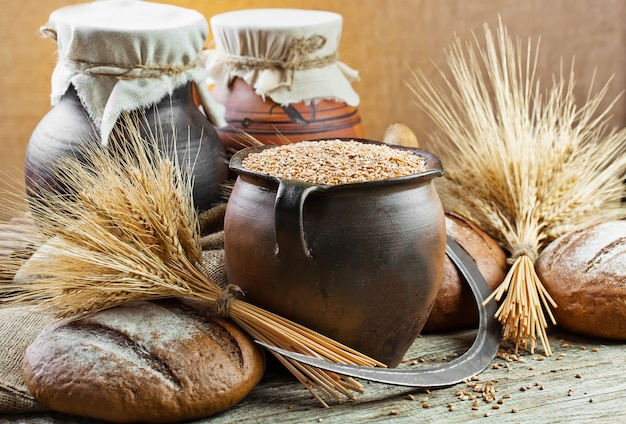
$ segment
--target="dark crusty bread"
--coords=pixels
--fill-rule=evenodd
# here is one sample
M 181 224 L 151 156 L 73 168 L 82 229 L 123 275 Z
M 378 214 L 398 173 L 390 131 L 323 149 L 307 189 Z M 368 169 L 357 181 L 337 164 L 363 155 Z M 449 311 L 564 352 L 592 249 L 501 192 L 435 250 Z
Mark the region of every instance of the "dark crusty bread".
M 444 268 L 442 282 L 430 315 L 422 331 L 427 332 L 441 331 L 465 328 L 476 325 L 478 319 L 477 306 L 470 289 L 450 259 L 446 256 L 444 263 Z M 503 281 L 507 268 L 507 257 L 505 252 L 495 241 L 483 231 L 464 219 L 452 214 L 446 213 L 445 221 L 447 234 L 453 239 L 466 251 L 476 264 L 490 287 L 494 289 Z
M 204 303 L 172 299 L 162 301 L 129 303 L 73 322 L 62 321 L 49 325 L 26 351 L 23 366 L 23 375 L 28 388 L 36 399 L 47 407 L 60 412 L 116 422 L 174 422 L 210 416 L 236 404 L 256 386 L 264 373 L 265 361 L 263 353 L 246 334 L 230 320 L 217 316 Z
M 578 334 L 595 337 L 619 340 L 626 340 L 626 221 L 611 221 L 563 235 L 548 245 L 542 252 L 536 262 L 536 269 L 542 282 L 559 307 L 553 310 L 558 326 Z

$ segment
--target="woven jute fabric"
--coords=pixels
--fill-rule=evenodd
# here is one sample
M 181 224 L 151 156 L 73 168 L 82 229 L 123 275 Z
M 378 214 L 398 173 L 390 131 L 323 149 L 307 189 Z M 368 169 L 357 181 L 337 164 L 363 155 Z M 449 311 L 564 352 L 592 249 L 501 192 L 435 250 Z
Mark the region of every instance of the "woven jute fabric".
M 47 324 L 54 320 L 53 315 L 48 313 L 34 312 L 30 307 L 12 307 L 10 308 L 0 308 L 0 414 L 33 413 L 47 411 L 45 407 L 36 401 L 25 384 L 22 373 L 22 363 L 25 351 Z M 213 281 L 221 287 L 226 287 L 227 281 L 224 263 L 223 236 L 223 221 L 225 205 L 221 205 L 200 215 L 201 240 L 203 248 L 203 263 Z M 12 236 L 3 232 L 0 226 L 0 240 Z
M 32 313 L 26 308 L 12 308 L 0 309 L 0 413 L 36 412 L 46 410 L 43 406 L 36 401 L 27 389 L 22 376 L 22 361 L 25 350 L 47 324 L 54 318 L 50 314 Z

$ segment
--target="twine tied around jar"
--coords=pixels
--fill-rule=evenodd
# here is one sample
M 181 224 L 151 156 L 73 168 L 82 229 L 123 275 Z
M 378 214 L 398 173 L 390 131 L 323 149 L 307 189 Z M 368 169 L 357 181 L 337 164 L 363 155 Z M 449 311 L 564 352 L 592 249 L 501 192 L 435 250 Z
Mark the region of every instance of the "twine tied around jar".
M 297 37 L 291 40 L 281 56 L 275 59 L 264 57 L 242 56 L 221 52 L 224 62 L 228 65 L 237 70 L 251 70 L 258 71 L 268 69 L 282 71 L 283 80 L 276 86 L 292 89 L 295 78 L 295 71 L 325 67 L 338 61 L 338 53 L 334 52 L 331 54 L 323 56 L 306 58 L 305 56 L 312 54 L 324 47 L 327 41 L 326 37 L 319 35 L 313 35 L 307 38 L 303 36 Z
M 168 66 L 162 65 L 158 66 L 141 64 L 125 65 L 109 63 L 94 63 L 90 62 L 73 60 L 66 58 L 61 58 L 72 67 L 75 72 L 91 76 L 99 76 L 112 77 L 121 80 L 127 80 L 151 78 L 159 78 L 163 76 L 173 76 L 181 74 L 198 66 L 198 60 L 185 65 L 174 65 Z

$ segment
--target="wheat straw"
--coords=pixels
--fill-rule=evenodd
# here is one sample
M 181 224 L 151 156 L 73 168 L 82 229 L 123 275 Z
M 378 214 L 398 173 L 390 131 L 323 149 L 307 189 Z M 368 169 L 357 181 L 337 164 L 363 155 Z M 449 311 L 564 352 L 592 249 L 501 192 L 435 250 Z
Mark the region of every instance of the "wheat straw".
M 183 174 L 175 160 L 161 149 L 154 137 L 142 138 L 136 118 L 127 117 L 121 142 L 113 143 L 107 148 L 96 146 L 84 153 L 84 163 L 70 158 L 58 164 L 58 175 L 70 188 L 71 194 L 63 196 L 47 193 L 46 202 L 32 202 L 32 214 L 39 230 L 33 240 L 40 248 L 20 270 L 21 278 L 16 281 L 4 281 L 0 288 L 0 301 L 3 306 L 26 304 L 53 311 L 60 317 L 78 317 L 132 301 L 182 296 L 198 299 L 217 305 L 254 338 L 271 345 L 341 363 L 384 367 L 385 365 L 304 327 L 234 297 L 237 288 L 218 288 L 202 265 L 198 215 L 193 206 L 190 179 Z M 344 396 L 353 399 L 353 392 L 361 392 L 362 388 L 356 381 L 285 358 L 273 352 L 323 406 L 328 406 L 323 397 L 330 397 L 340 401 Z
M 621 200 L 624 194 L 623 180 L 626 175 L 626 130 L 608 129 L 609 114 L 615 99 L 604 110 L 600 106 L 607 92 L 608 82 L 592 95 L 593 83 L 582 105 L 577 104 L 574 94 L 575 82 L 573 64 L 567 76 L 561 70 L 546 91 L 542 91 L 536 75 L 539 48 L 529 41 L 526 46 L 510 37 L 501 20 L 495 37 L 485 24 L 485 45 L 474 35 L 473 42 L 463 43 L 458 39 L 447 52 L 449 72 L 438 69 L 442 83 L 434 82 L 419 70 L 408 84 L 415 95 L 418 105 L 438 126 L 429 147 L 443 159 L 446 175 L 437 185 L 446 210 L 461 215 L 495 238 L 510 254 L 511 267 L 504 281 L 493 293 L 489 300 L 503 300 L 495 316 L 504 324 L 504 338 L 533 352 L 539 338 L 547 354 L 552 354 L 547 338 L 548 319 L 554 324 L 551 308 L 557 307 L 535 273 L 534 262 L 545 246 L 563 233 L 605 221 L 624 219 L 626 210 Z

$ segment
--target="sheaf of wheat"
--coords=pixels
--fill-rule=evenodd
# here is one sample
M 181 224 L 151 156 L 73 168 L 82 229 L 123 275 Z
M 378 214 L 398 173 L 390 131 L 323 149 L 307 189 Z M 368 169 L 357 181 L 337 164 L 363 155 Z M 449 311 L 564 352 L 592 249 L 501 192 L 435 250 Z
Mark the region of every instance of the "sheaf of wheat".
M 508 252 L 511 266 L 505 279 L 488 300 L 502 301 L 495 315 L 504 326 L 504 339 L 533 352 L 539 338 L 547 355 L 552 353 L 547 338 L 548 321 L 556 323 L 550 309 L 557 306 L 538 277 L 534 267 L 535 260 L 545 246 L 563 233 L 605 221 L 623 219 L 626 215 L 625 205 L 622 201 L 626 174 L 626 129 L 609 128 L 610 111 L 615 101 L 602 108 L 601 103 L 607 92 L 608 82 L 593 95 L 592 86 L 586 99 L 575 99 L 574 65 L 568 72 L 560 71 L 545 88 L 536 77 L 539 47 L 530 40 L 527 45 L 510 37 L 501 20 L 494 36 L 486 23 L 484 44 L 477 36 L 465 43 L 458 39 L 447 51 L 447 69 L 439 68 L 438 81 L 428 78 L 424 72 L 417 70 L 407 84 L 414 93 L 417 104 L 437 125 L 429 147 L 442 158 L 446 174 L 437 186 L 446 210 L 465 217 L 496 239 Z

